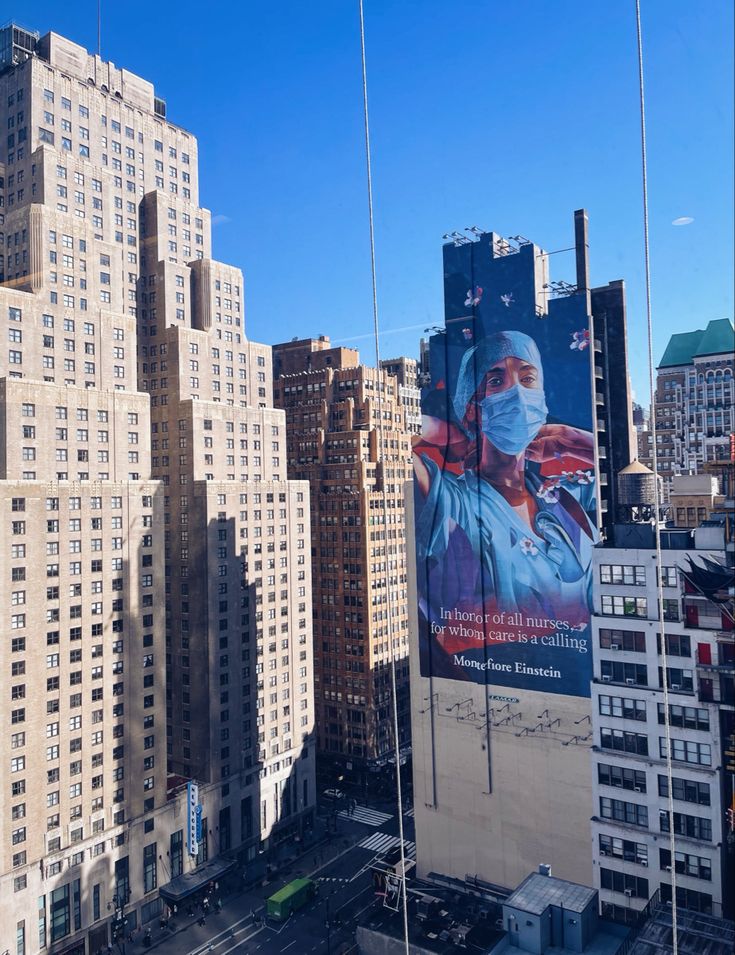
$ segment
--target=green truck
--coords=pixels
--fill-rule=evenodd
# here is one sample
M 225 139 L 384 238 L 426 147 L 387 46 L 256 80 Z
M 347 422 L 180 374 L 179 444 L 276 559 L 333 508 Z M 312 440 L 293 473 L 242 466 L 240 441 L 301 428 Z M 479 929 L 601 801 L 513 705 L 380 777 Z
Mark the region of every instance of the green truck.
M 314 897 L 317 889 L 316 885 L 311 879 L 300 878 L 294 880 L 279 890 L 267 900 L 267 916 L 278 921 L 285 921 L 296 910 L 300 908 Z

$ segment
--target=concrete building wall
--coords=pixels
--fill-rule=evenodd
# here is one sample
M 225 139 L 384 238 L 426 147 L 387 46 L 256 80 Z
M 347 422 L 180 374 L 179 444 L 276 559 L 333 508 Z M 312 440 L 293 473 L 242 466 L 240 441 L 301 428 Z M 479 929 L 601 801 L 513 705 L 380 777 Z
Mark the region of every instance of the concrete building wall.
M 464 879 L 468 874 L 507 888 L 513 887 L 541 863 L 550 863 L 557 876 L 584 884 L 591 882 L 589 761 L 591 741 L 589 735 L 590 699 L 494 687 L 421 676 L 417 667 L 411 670 L 411 710 L 417 862 L 418 877 L 427 877 L 431 871 Z M 409 656 L 418 659 L 418 635 L 412 614 Z M 413 555 L 409 563 L 409 581 L 416 579 Z M 408 601 L 416 599 L 411 585 Z

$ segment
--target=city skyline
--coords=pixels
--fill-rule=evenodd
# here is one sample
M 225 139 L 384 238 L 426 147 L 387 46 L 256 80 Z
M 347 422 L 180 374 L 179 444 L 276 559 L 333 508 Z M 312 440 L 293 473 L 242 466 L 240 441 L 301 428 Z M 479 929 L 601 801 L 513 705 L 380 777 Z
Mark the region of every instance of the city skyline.
M 0 664 L 9 679 L 1 718 L 0 950 L 23 955 L 127 955 L 162 943 L 171 955 L 257 941 L 263 951 L 374 951 L 368 933 L 432 938 L 497 955 L 508 943 L 527 952 L 576 951 L 594 934 L 598 952 L 641 955 L 626 927 L 689 909 L 707 918 L 710 935 L 735 938 L 735 923 L 714 924 L 729 909 L 735 838 L 735 727 L 732 487 L 732 325 L 692 315 L 682 334 L 669 321 L 656 405 L 661 450 L 673 477 L 669 512 L 661 510 L 656 476 L 636 460 L 628 357 L 646 352 L 619 264 L 601 281 L 588 209 L 538 232 L 567 238 L 562 257 L 523 236 L 472 229 L 443 235 L 443 310 L 415 361 L 388 331 L 378 369 L 359 364 L 361 294 L 357 216 L 339 237 L 344 266 L 327 295 L 345 338 L 287 336 L 310 318 L 310 291 L 294 278 L 308 264 L 315 284 L 326 281 L 323 232 L 298 245 L 281 234 L 252 268 L 284 268 L 265 335 L 251 316 L 247 261 L 213 248 L 212 229 L 235 224 L 200 202 L 219 158 L 209 131 L 240 130 L 226 70 L 243 56 L 220 55 L 204 90 L 209 114 L 181 127 L 179 106 L 150 70 L 52 30 L 38 37 L 13 24 L 0 29 L 0 331 L 0 511 L 6 531 L 0 551 Z M 223 181 L 233 202 L 253 187 L 253 167 L 229 157 Z M 480 153 L 453 157 L 451 177 L 470 191 L 485 162 Z M 550 181 L 538 181 L 551 206 L 563 198 Z M 678 415 L 692 434 L 664 446 L 667 432 L 680 430 Z M 535 234 L 510 216 L 506 232 Z M 520 166 L 530 195 L 539 176 Z M 295 164 L 308 177 L 307 151 Z
M 645 336 L 634 12 L 612 15 L 599 4 L 539 10 L 530 21 L 507 10 L 481 10 L 463 2 L 448 23 L 432 2 L 418 19 L 413 12 L 377 4 L 366 7 L 367 52 L 371 103 L 382 354 L 417 354 L 422 329 L 443 323 L 439 272 L 441 235 L 473 224 L 502 233 L 534 234 L 549 251 L 572 245 L 562 211 L 584 205 L 590 213 L 590 242 L 594 252 L 593 284 L 610 275 L 626 279 L 631 336 Z M 357 9 L 325 1 L 317 11 L 228 11 L 227 34 L 243 37 L 237 57 L 218 51 L 200 62 L 180 56 L 190 7 L 177 8 L 179 20 L 146 8 L 146 31 L 136 30 L 136 10 L 103 9 L 102 56 L 152 78 L 173 115 L 203 136 L 202 197 L 214 216 L 216 255 L 241 266 L 247 275 L 250 334 L 271 344 L 295 335 L 329 334 L 335 344 L 362 344 L 365 358 L 373 365 Z M 661 359 L 668 335 L 731 315 L 731 99 L 722 95 L 733 66 L 725 38 L 731 34 L 731 12 L 723 5 L 704 16 L 682 4 L 648 3 L 642 8 L 646 62 L 653 281 L 654 363 Z M 96 48 L 96 9 L 58 10 L 54 4 L 18 2 L 13 17 L 42 33 L 49 28 Z M 631 379 L 636 400 L 648 404 L 645 348 L 631 354 Z M 554 278 L 573 279 L 573 259 L 563 253 L 552 262 Z M 465 167 L 461 177 L 445 173 L 468 153 L 481 158 Z M 226 174 L 236 155 L 243 187 L 233 190 Z M 324 251 L 340 242 L 339 270 L 330 265 Z M 530 173 L 542 184 L 543 192 L 528 186 Z M 693 217 L 690 225 L 673 226 L 680 217 Z M 275 251 L 287 241 L 289 255 Z

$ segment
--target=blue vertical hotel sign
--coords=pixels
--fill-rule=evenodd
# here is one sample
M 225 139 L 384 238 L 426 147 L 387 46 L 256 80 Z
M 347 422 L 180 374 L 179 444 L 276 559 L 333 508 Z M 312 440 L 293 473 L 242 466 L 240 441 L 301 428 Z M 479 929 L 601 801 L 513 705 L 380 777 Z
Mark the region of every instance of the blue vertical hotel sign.
M 200 808 L 198 802 L 198 783 L 191 781 L 187 783 L 187 847 L 189 854 L 193 856 L 198 853 L 198 847 L 201 829 L 201 814 L 196 811 Z

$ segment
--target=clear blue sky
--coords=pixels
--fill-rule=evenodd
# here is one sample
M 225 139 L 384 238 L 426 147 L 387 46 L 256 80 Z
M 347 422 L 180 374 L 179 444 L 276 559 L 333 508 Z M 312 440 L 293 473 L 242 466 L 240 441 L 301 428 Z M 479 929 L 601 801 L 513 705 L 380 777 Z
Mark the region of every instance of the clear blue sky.
M 590 217 L 592 283 L 627 280 L 632 383 L 639 399 L 647 404 L 636 48 L 633 0 L 525 0 L 365 0 L 383 356 L 416 352 L 423 327 L 443 323 L 441 234 L 475 224 L 506 235 L 522 233 L 549 250 L 571 245 L 573 209 L 585 206 Z M 245 273 L 247 330 L 250 337 L 269 343 L 322 333 L 360 347 L 365 361 L 372 358 L 371 315 L 357 0 L 226 2 L 103 0 L 103 56 L 153 81 L 167 102 L 169 118 L 199 136 L 202 203 L 215 215 L 214 256 L 239 265 Z M 642 0 L 646 59 L 655 358 L 659 360 L 670 334 L 733 315 L 733 60 L 733 4 L 727 0 Z M 7 16 L 40 31 L 55 30 L 92 49 L 96 47 L 96 0 L 12 0 L 4 5 Z M 554 257 L 553 278 L 575 280 L 572 256 Z M 693 216 L 690 226 L 672 226 L 673 218 Z

